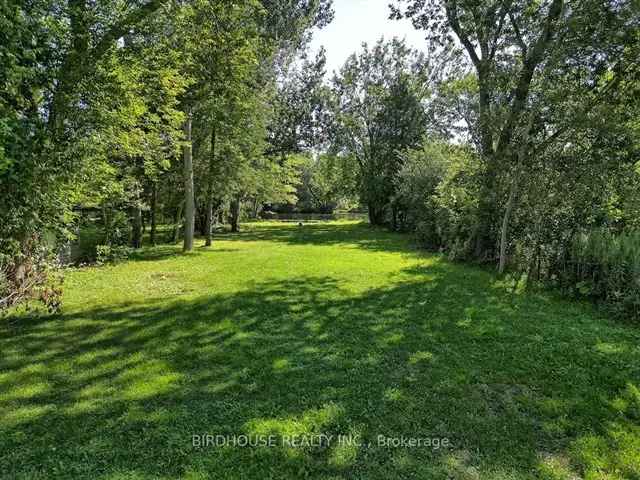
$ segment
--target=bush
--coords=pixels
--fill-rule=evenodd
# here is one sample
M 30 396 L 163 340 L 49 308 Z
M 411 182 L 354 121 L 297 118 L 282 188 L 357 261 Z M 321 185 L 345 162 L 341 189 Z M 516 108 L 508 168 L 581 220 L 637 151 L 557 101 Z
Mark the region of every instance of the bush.
M 465 148 L 437 141 L 427 142 L 419 149 L 406 152 L 404 165 L 398 176 L 397 189 L 398 193 L 394 201 L 396 208 L 401 214 L 403 229 L 414 231 L 420 244 L 426 248 L 447 251 L 452 258 L 461 258 L 467 256 L 470 246 L 477 209 L 476 180 L 479 162 L 472 152 Z
M 605 230 L 596 230 L 578 235 L 573 241 L 562 279 L 563 285 L 577 296 L 590 298 L 605 303 L 618 313 L 636 319 L 640 319 L 640 231 L 616 233 Z
M 133 250 L 131 247 L 119 245 L 98 245 L 96 248 L 96 263 L 100 265 L 107 263 L 116 263 L 121 262 L 129 258 Z
M 61 306 L 63 278 L 57 261 L 51 249 L 44 247 L 42 242 L 34 238 L 22 245 L 22 250 L 11 254 L 0 254 L 0 312 L 6 312 L 11 308 L 23 303 L 28 309 L 32 301 L 38 301 L 51 313 L 56 312 Z

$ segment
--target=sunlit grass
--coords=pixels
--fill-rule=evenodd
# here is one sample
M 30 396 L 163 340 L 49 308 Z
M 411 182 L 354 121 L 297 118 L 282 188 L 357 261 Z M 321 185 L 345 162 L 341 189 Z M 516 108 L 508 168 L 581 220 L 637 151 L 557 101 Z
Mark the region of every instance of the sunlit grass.
M 589 306 L 532 294 L 513 294 L 489 272 L 445 261 L 412 248 L 410 238 L 347 222 L 306 225 L 268 223 L 247 225 L 242 233 L 219 235 L 211 249 L 199 244 L 193 253 L 182 255 L 179 244 L 147 248 L 126 264 L 69 271 L 66 277 L 64 311 L 55 317 L 10 317 L 0 322 L 0 479 L 84 478 L 89 479 L 368 479 L 413 478 L 436 479 L 640 479 L 640 331 L 608 320 Z M 320 446 L 247 448 L 225 446 L 193 447 L 192 435 L 332 436 L 334 442 Z M 451 445 L 437 449 L 378 446 L 377 436 L 448 438 Z M 337 436 L 356 440 L 338 443 Z

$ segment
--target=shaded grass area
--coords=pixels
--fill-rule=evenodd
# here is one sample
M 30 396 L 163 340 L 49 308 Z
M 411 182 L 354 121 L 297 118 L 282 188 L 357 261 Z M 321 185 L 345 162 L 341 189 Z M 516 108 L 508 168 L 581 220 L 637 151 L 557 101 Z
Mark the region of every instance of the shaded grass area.
M 252 224 L 241 233 L 220 235 L 212 248 L 198 247 L 193 254 L 181 254 L 178 246 L 165 245 L 145 250 L 124 265 L 76 270 L 68 274 L 64 313 L 50 318 L 8 318 L 0 324 L 0 474 L 1 478 L 184 479 L 263 479 L 267 478 L 370 479 L 409 478 L 440 479 L 632 479 L 640 477 L 640 331 L 608 321 L 588 306 L 537 295 L 512 295 L 490 274 L 415 251 L 406 237 L 376 230 L 362 224 L 338 222 L 303 226 L 273 223 Z M 332 443 L 300 448 L 279 443 L 276 447 L 193 447 L 192 434 L 230 435 L 334 435 Z M 448 438 L 451 446 L 434 449 L 378 446 L 377 437 Z M 336 435 L 350 435 L 354 442 L 336 442 Z

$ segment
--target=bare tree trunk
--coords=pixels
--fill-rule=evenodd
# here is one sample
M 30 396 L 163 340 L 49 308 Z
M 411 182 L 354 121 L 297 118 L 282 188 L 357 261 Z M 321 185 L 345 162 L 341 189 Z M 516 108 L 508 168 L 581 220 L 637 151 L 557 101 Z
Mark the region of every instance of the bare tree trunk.
M 205 246 L 211 246 L 212 242 L 212 233 L 214 221 L 214 187 L 213 180 L 215 164 L 215 155 L 216 133 L 215 127 L 212 127 L 209 162 L 208 183 L 205 229 Z
M 191 251 L 193 248 L 195 224 L 195 209 L 194 186 L 194 179 L 192 155 L 191 132 L 191 122 L 192 124 L 191 112 L 188 112 L 184 125 L 185 144 L 183 148 L 184 174 L 185 198 L 185 213 L 184 232 L 183 251 Z
M 156 221 L 157 199 L 157 183 L 155 180 L 152 185 L 150 212 L 150 241 L 151 245 L 156 245 Z

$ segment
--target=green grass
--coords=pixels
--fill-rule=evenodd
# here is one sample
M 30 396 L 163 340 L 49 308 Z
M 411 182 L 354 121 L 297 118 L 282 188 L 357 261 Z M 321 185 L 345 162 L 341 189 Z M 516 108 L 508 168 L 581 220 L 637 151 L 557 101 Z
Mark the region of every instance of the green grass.
M 13 479 L 85 478 L 90 479 L 430 479 L 640 479 L 640 331 L 608 320 L 589 306 L 531 294 L 513 295 L 489 273 L 414 250 L 409 238 L 347 222 L 306 225 L 268 223 L 247 225 L 241 234 L 219 236 L 214 247 L 183 256 L 176 245 L 147 249 L 127 264 L 71 271 L 66 278 L 64 312 L 50 318 L 8 318 L 0 321 L 0 478 Z M 278 446 L 247 448 L 192 446 L 192 434 L 275 436 Z M 449 447 L 390 448 L 377 445 L 377 436 L 448 438 Z M 361 444 L 338 442 L 301 448 L 281 444 L 284 437 L 303 434 L 350 435 Z

